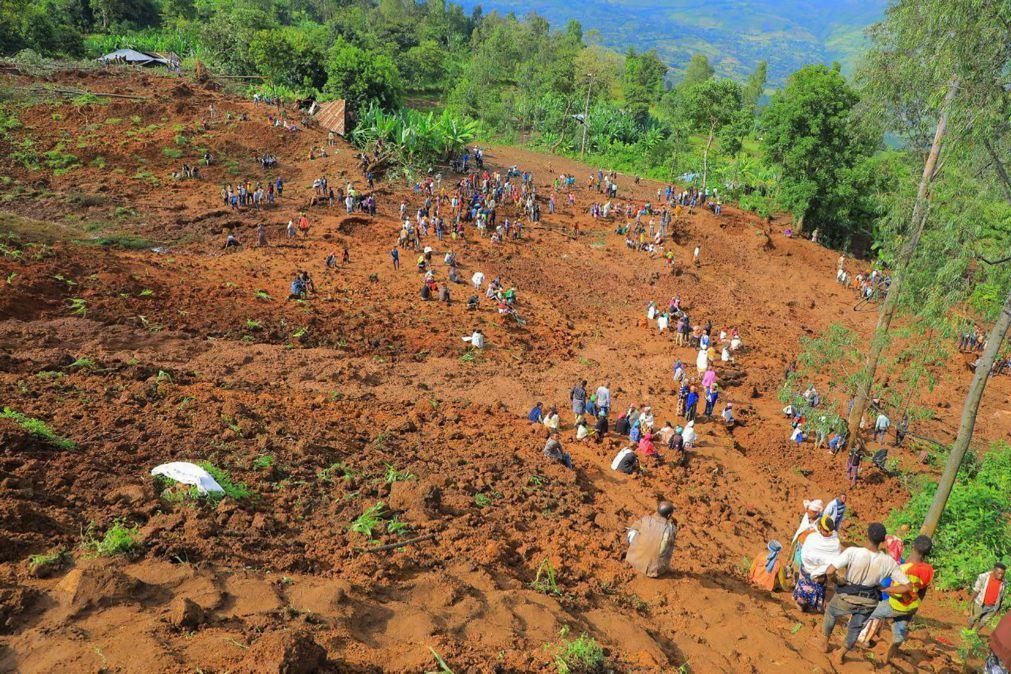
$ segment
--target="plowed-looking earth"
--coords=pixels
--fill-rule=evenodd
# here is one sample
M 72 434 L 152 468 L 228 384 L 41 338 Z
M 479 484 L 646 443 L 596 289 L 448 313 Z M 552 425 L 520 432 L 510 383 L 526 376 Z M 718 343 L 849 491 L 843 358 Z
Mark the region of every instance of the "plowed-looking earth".
M 464 279 L 479 271 L 517 289 L 524 325 L 503 321 L 490 299 L 468 312 L 469 285 L 453 285 L 453 304 L 420 301 L 414 252 L 404 250 L 399 272 L 391 266 L 402 198 L 413 215 L 423 198 L 402 182 L 377 182 L 378 216 L 345 215 L 342 207 L 309 206 L 315 177 L 364 189 L 352 148 L 340 140 L 328 158 L 308 160 L 309 147 L 327 143 L 319 130 L 285 131 L 266 122 L 270 109 L 176 78 L 108 72 L 55 74 L 57 83 L 149 97 L 98 104 L 51 101 L 19 109 L 22 125 L 0 142 L 5 228 L 17 233 L 0 265 L 0 391 L 4 406 L 44 420 L 77 448 L 59 448 L 0 418 L 0 671 L 273 671 L 298 661 L 336 672 L 417 672 L 436 669 L 431 647 L 457 672 L 550 672 L 561 628 L 597 638 L 617 672 L 828 672 L 834 668 L 813 642 L 821 618 L 796 611 L 788 594 L 770 595 L 748 586 L 745 563 L 772 538 L 789 541 L 807 497 L 829 499 L 845 485 L 844 456 L 792 445 L 776 394 L 801 339 L 838 322 L 869 335 L 875 313 L 854 311 L 855 296 L 835 282 L 836 251 L 782 236 L 780 228 L 733 209 L 691 215 L 676 233 L 677 275 L 614 233 L 616 221 L 590 219 L 589 166 L 513 148 L 491 147 L 486 164 L 530 171 L 544 199 L 559 172 L 576 175 L 575 202 L 527 227 L 523 240 L 493 244 L 469 227 L 465 241 L 427 239 L 441 284 L 447 247 L 458 253 Z M 608 469 L 622 443 L 613 433 L 602 444 L 574 442 L 567 393 L 579 379 L 610 384 L 618 414 L 630 403 L 652 404 L 658 423 L 675 419 L 674 359 L 694 365 L 694 353 L 645 320 L 645 306 L 680 294 L 695 321 L 739 327 L 745 346 L 732 367 L 717 364 L 724 392 L 742 423 L 732 433 L 704 419 L 687 467 L 661 466 L 631 478 Z M 636 576 L 623 560 L 625 527 L 662 497 L 676 504 L 679 533 L 672 574 L 656 580 Z M 931 594 L 898 666 L 904 671 L 958 671 L 959 595 Z M 166 499 L 148 473 L 157 464 L 175 461 L 209 461 L 250 487 L 251 498 L 217 504 Z M 851 496 L 846 541 L 909 497 L 898 482 L 868 468 Z M 558 405 L 575 471 L 545 462 L 543 432 L 524 417 L 535 400 Z M 287 184 L 277 207 L 234 212 L 221 202 L 222 183 L 277 177 Z M 957 411 L 942 401 L 960 400 L 970 375 L 960 359 L 943 370 L 934 419 L 916 428 L 924 436 L 950 438 Z M 95 557 L 80 545 L 90 522 L 99 536 L 118 518 L 140 527 L 141 544 L 131 556 Z M 977 434 L 996 439 L 1009 430 L 1007 379 L 996 378 L 983 404 Z M 29 136 L 38 150 L 73 154 L 78 168 L 28 170 L 12 158 L 16 145 Z M 380 526 L 373 541 L 348 529 L 352 521 L 379 501 L 410 529 L 395 534 Z M 657 183 L 619 176 L 619 202 L 656 200 Z M 70 553 L 61 569 L 47 578 L 28 572 L 30 556 L 60 549 Z M 300 268 L 311 271 L 319 293 L 304 302 L 286 300 L 290 280 Z M 172 180 L 169 172 L 197 160 L 205 147 L 216 157 L 201 180 Z M 888 639 L 869 651 L 854 651 L 846 671 L 872 671 Z M 308 239 L 286 240 L 283 226 L 304 209 L 313 225 Z M 557 593 L 530 587 L 546 560 L 557 572 Z M 367 548 L 430 533 L 436 538 L 374 555 Z M 479 326 L 488 338 L 484 351 L 469 356 L 462 338 Z M 103 235 L 150 240 L 136 249 L 95 245 Z M 323 259 L 345 243 L 352 261 L 328 271 Z M 266 223 L 270 246 L 254 248 L 256 224 Z M 933 471 L 899 450 L 904 471 Z M 254 159 L 267 150 L 280 164 L 267 172 Z M 235 229 L 243 246 L 222 251 L 226 232 Z M 701 266 L 690 265 L 693 246 L 701 245 Z M 11 74 L 9 84 L 29 85 L 29 77 Z

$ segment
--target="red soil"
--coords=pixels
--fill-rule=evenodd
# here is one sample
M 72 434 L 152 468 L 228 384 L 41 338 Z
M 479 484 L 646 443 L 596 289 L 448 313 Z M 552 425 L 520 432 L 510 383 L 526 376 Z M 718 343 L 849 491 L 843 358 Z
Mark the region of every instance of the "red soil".
M 309 145 L 324 143 L 320 132 L 289 133 L 266 125 L 267 110 L 180 79 L 102 74 L 57 74 L 57 81 L 153 98 L 98 106 L 38 105 L 22 110 L 24 125 L 43 152 L 60 142 L 85 165 L 60 177 L 0 161 L 0 173 L 15 178 L 6 207 L 24 216 L 16 227 L 59 242 L 0 260 L 0 275 L 15 274 L 0 294 L 0 388 L 5 406 L 36 416 L 79 444 L 75 451 L 57 450 L 7 420 L 0 425 L 0 671 L 273 671 L 319 661 L 323 670 L 416 672 L 434 668 L 431 646 L 458 672 L 550 671 L 560 628 L 592 634 L 605 646 L 619 671 L 810 671 L 833 669 L 812 642 L 821 620 L 795 611 L 788 597 L 750 589 L 741 567 L 769 538 L 790 539 L 805 497 L 829 498 L 844 485 L 843 457 L 791 446 L 776 393 L 800 339 L 839 321 L 868 335 L 874 315 L 851 310 L 856 298 L 834 282 L 835 252 L 773 232 L 771 250 L 764 245 L 766 224 L 734 209 L 694 215 L 677 240 L 681 275 L 665 274 L 662 262 L 628 250 L 610 222 L 594 222 L 584 214 L 595 195 L 578 189 L 576 210 L 549 215 L 522 240 L 493 247 L 486 238 L 455 242 L 465 278 L 478 269 L 518 287 L 524 327 L 504 323 L 485 299 L 476 315 L 465 309 L 466 287 L 456 286 L 453 305 L 418 302 L 419 279 L 408 252 L 398 273 L 389 265 L 400 199 L 420 200 L 401 184 L 380 183 L 378 218 L 346 217 L 341 209 L 311 209 L 311 238 L 287 244 L 281 228 L 311 198 L 311 179 L 325 173 L 333 186 L 358 178 L 351 148 L 341 143 L 330 159 L 306 160 Z M 542 461 L 543 435 L 523 419 L 534 399 L 557 404 L 565 421 L 567 392 L 578 378 L 612 383 L 615 410 L 635 401 L 652 404 L 658 421 L 674 418 L 673 358 L 693 364 L 693 355 L 644 325 L 644 306 L 680 293 L 695 319 L 739 326 L 747 348 L 739 358 L 740 380 L 723 388 L 743 423 L 730 437 L 718 424 L 704 421 L 688 468 L 664 466 L 630 479 L 607 468 L 620 443 L 578 444 L 563 432 L 576 472 Z M 658 581 L 637 577 L 623 562 L 623 528 L 661 497 L 674 501 L 680 530 L 673 574 Z M 165 502 L 147 472 L 159 462 L 207 459 L 250 486 L 256 498 L 218 505 Z M 955 649 L 961 620 L 949 596 L 935 592 L 910 640 L 903 671 L 958 671 Z M 261 214 L 229 212 L 218 197 L 222 182 L 266 177 L 251 157 L 268 148 L 279 157 L 287 188 L 279 207 Z M 438 538 L 382 554 L 363 554 L 370 543 L 347 527 L 364 509 L 382 499 L 417 535 L 436 531 Z M 870 471 L 851 496 L 850 539 L 908 496 L 895 481 Z M 117 517 L 140 525 L 144 544 L 132 558 L 92 559 L 78 545 L 89 521 L 101 532 Z M 544 195 L 555 173 L 572 171 L 582 184 L 590 168 L 559 158 L 496 146 L 488 163 L 531 170 Z M 168 251 L 128 251 L 68 243 L 88 236 L 89 223 L 150 238 Z M 203 146 L 220 158 L 201 183 L 167 178 L 181 163 L 162 154 L 182 132 L 189 162 Z M 980 437 L 995 438 L 1007 431 L 1008 384 L 994 383 L 980 415 Z M 72 562 L 47 579 L 28 572 L 28 556 L 58 549 L 70 550 Z M 271 247 L 221 251 L 225 230 L 234 226 L 248 245 L 258 222 L 268 223 Z M 291 275 L 311 269 L 320 293 L 306 304 L 284 301 Z M 947 400 L 959 400 L 969 375 L 958 361 L 941 374 Z M 926 436 L 949 437 L 958 410 L 938 406 L 936 420 L 916 429 Z M 487 334 L 488 348 L 473 362 L 461 361 L 462 340 L 477 325 Z M 560 597 L 529 587 L 546 558 L 557 568 Z M 654 194 L 658 184 L 624 177 L 619 186 L 639 203 Z M 352 264 L 326 273 L 322 259 L 346 242 Z M 388 463 L 417 477 L 391 485 L 382 480 Z M 212 101 L 219 112 L 209 133 L 194 130 Z M 873 671 L 870 654 L 855 654 L 848 671 Z M 69 298 L 84 298 L 88 314 L 70 315 Z M 702 244 L 701 269 L 686 265 L 695 244 Z M 925 471 L 907 451 L 901 462 L 910 471 Z M 247 112 L 251 121 L 225 121 L 227 113 Z M 145 170 L 162 182 L 157 187 L 135 175 Z M 349 474 L 319 474 L 339 462 Z M 265 454 L 275 458 L 267 469 L 252 464 Z M 95 367 L 71 367 L 77 358 L 92 358 Z

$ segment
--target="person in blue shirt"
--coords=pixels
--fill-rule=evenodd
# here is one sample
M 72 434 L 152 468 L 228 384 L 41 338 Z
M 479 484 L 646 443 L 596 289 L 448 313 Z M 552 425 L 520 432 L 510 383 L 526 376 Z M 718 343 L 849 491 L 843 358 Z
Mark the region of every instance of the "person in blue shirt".
M 685 413 L 685 417 L 687 421 L 694 421 L 697 413 L 697 405 L 699 400 L 699 396 L 694 386 L 691 386 L 688 394 L 686 398 Z
M 543 416 L 543 403 L 538 401 L 528 414 L 528 421 L 535 423 L 541 423 Z
M 713 413 L 715 405 L 718 399 L 718 393 L 717 386 L 714 384 L 711 388 L 707 390 L 705 400 L 706 398 L 705 416 L 711 417 Z

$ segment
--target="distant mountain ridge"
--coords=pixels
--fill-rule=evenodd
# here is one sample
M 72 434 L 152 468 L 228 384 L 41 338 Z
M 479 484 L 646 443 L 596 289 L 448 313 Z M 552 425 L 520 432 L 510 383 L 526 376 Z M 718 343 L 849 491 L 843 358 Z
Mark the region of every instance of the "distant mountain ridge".
M 603 44 L 620 51 L 633 47 L 640 50 L 654 48 L 678 74 L 696 52 L 705 54 L 720 75 L 742 78 L 761 60 L 768 60 L 770 84 L 781 83 L 789 74 L 807 63 L 839 61 L 850 68 L 866 44 L 865 29 L 883 17 L 889 0 L 669 0 L 588 0 L 578 3 L 556 0 L 462 0 L 467 9 L 480 4 L 485 11 L 513 12 L 521 16 L 534 10 L 560 29 L 570 19 L 579 20 L 585 32 L 594 28 L 600 32 Z

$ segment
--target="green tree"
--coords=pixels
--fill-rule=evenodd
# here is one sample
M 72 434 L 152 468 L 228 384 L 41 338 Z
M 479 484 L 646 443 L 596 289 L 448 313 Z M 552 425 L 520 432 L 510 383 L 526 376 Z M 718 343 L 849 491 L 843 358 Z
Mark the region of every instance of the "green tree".
M 682 81 L 682 86 L 688 86 L 700 83 L 713 77 L 715 72 L 708 59 L 704 54 L 694 54 L 686 68 L 684 77 Z
M 767 80 L 768 63 L 763 59 L 757 65 L 755 71 L 750 74 L 743 88 L 743 106 L 753 115 L 756 113 L 759 100 L 763 94 Z
M 430 90 L 441 86 L 447 70 L 446 60 L 447 56 L 445 48 L 434 40 L 429 39 L 421 42 L 407 51 L 403 60 L 404 66 L 404 78 L 407 88 L 415 90 Z
M 852 224 L 840 218 L 840 186 L 847 176 L 847 172 L 870 155 L 875 146 L 873 137 L 855 124 L 853 111 L 858 99 L 856 92 L 848 85 L 839 70 L 822 65 L 805 66 L 790 76 L 786 87 L 776 92 L 761 116 L 762 143 L 768 158 L 781 172 L 780 197 L 783 206 L 791 210 L 799 227 L 812 222 L 823 234 L 823 240 L 836 243 L 847 240 Z
M 742 93 L 740 85 L 732 80 L 723 78 L 709 78 L 680 88 L 678 102 L 680 114 L 694 132 L 706 134 L 706 142 L 703 154 L 702 181 L 703 190 L 707 185 L 709 166 L 709 155 L 716 135 L 722 131 L 739 124 L 742 116 Z
M 258 72 L 268 78 L 273 83 L 297 90 L 304 89 L 312 90 L 322 88 L 327 79 L 325 64 L 325 54 L 322 48 L 325 38 L 325 29 L 320 26 L 299 26 L 257 31 L 249 43 L 249 54 Z
M 154 0 L 90 0 L 90 4 L 94 13 L 98 19 L 102 29 L 107 31 L 114 26 L 124 26 L 130 28 L 139 28 L 159 25 L 161 20 L 159 4 Z
M 84 51 L 83 37 L 67 7 L 51 0 L 40 2 L 28 2 L 24 0 L 0 0 L 0 54 L 12 54 L 27 48 L 46 56 L 81 56 Z
M 643 53 L 637 53 L 634 48 L 630 48 L 625 57 L 625 68 L 623 76 L 623 84 L 625 92 L 626 107 L 633 120 L 640 125 L 644 125 L 648 118 L 650 106 L 658 100 L 663 91 L 663 79 L 668 69 L 653 49 Z
M 324 89 L 325 93 L 347 99 L 349 107 L 361 112 L 374 103 L 384 109 L 393 109 L 399 106 L 402 95 L 402 87 L 400 74 L 392 59 L 384 54 L 365 50 L 349 43 L 342 39 L 338 39 L 329 50 L 326 64 L 327 80 Z

